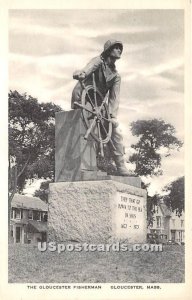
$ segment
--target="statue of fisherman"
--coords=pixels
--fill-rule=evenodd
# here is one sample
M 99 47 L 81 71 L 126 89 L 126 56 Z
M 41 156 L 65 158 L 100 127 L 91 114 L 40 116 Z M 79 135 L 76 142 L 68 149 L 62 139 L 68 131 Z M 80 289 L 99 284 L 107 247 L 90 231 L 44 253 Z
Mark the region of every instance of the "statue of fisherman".
M 111 149 L 113 153 L 112 153 L 117 169 L 117 174 L 121 176 L 130 176 L 130 172 L 128 170 L 125 165 L 124 156 L 124 152 L 123 139 L 118 127 L 117 116 L 119 106 L 120 86 L 121 82 L 121 78 L 118 72 L 117 72 L 115 64 L 116 60 L 120 59 L 123 51 L 123 45 L 121 41 L 113 40 L 112 39 L 107 41 L 104 45 L 104 49 L 102 53 L 98 56 L 92 59 L 82 70 L 74 72 L 73 78 L 80 81 L 84 80 L 85 85 L 91 84 L 91 75 L 94 71 L 96 86 L 104 98 L 109 91 L 108 106 L 110 115 L 112 123 L 112 134 L 111 139 L 116 149 Z M 81 96 L 83 88 L 79 81 L 74 88 L 72 94 L 71 108 L 78 108 L 74 103 L 76 102 L 81 103 Z

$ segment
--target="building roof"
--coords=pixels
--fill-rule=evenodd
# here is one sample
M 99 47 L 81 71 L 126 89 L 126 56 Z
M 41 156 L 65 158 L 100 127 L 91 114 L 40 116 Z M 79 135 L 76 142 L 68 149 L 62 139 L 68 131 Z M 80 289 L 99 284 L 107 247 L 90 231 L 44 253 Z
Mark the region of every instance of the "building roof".
M 44 211 L 48 211 L 48 204 L 47 204 L 39 198 L 30 196 L 23 195 L 17 194 L 15 194 L 12 201 L 11 206 L 16 208 L 20 208 L 36 210 Z
M 33 220 L 30 220 L 28 224 L 28 231 L 31 232 L 46 232 L 47 230 L 47 222 L 41 222 Z

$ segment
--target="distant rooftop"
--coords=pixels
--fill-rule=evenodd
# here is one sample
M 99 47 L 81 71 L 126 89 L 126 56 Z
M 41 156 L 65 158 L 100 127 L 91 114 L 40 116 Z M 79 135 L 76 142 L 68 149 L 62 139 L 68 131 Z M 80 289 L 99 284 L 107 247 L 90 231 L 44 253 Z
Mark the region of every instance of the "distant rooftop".
M 12 201 L 11 206 L 17 208 L 22 208 L 35 210 L 48 211 L 48 205 L 43 201 L 40 198 L 29 196 L 17 194 L 15 194 Z

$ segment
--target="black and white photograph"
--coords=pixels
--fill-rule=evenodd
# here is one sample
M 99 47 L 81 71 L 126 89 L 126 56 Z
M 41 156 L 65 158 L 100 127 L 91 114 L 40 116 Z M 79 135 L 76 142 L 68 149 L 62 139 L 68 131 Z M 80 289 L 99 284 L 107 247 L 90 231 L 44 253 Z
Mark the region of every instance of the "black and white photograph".
M 187 241 L 186 201 L 186 147 L 189 141 L 186 136 L 186 18 L 185 9 L 125 8 L 110 8 L 40 9 L 12 8 L 8 10 L 8 185 L 7 215 L 8 229 L 7 281 L 10 286 L 25 285 L 25 300 L 28 293 L 50 292 L 54 300 L 57 292 L 66 299 L 74 291 L 76 299 L 80 299 L 79 293 L 102 293 L 102 289 L 114 294 L 111 299 L 119 299 L 122 294 L 128 300 L 132 292 L 141 297 L 150 292 L 156 295 L 165 292 L 165 284 L 174 284 L 183 293 L 182 287 L 187 283 L 185 258 Z M 109 299 L 104 295 L 99 299 Z

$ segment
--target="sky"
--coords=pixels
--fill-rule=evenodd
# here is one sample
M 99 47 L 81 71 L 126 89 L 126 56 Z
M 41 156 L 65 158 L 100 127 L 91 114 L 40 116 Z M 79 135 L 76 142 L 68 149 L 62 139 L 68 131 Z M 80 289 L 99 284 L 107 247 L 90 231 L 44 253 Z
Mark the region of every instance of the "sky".
M 60 106 L 65 110 L 70 110 L 71 93 L 75 83 L 72 77 L 74 71 L 82 68 L 94 57 L 98 56 L 103 50 L 103 45 L 108 39 L 112 38 L 123 41 L 124 48 L 121 59 L 117 61 L 116 66 L 121 76 L 121 83 L 120 102 L 118 118 L 123 135 L 127 157 L 131 154 L 130 145 L 138 140 L 130 133 L 130 123 L 137 120 L 158 118 L 170 123 L 175 127 L 177 137 L 184 142 L 184 17 L 183 10 L 102 10 L 17 10 L 9 10 L 9 90 L 16 90 L 20 93 L 26 93 L 36 98 L 41 102 L 52 102 Z M 160 192 L 161 188 L 166 184 L 180 176 L 184 175 L 184 148 L 178 152 L 172 152 L 172 156 L 162 160 L 163 176 L 152 179 L 150 190 L 151 195 L 156 192 Z

